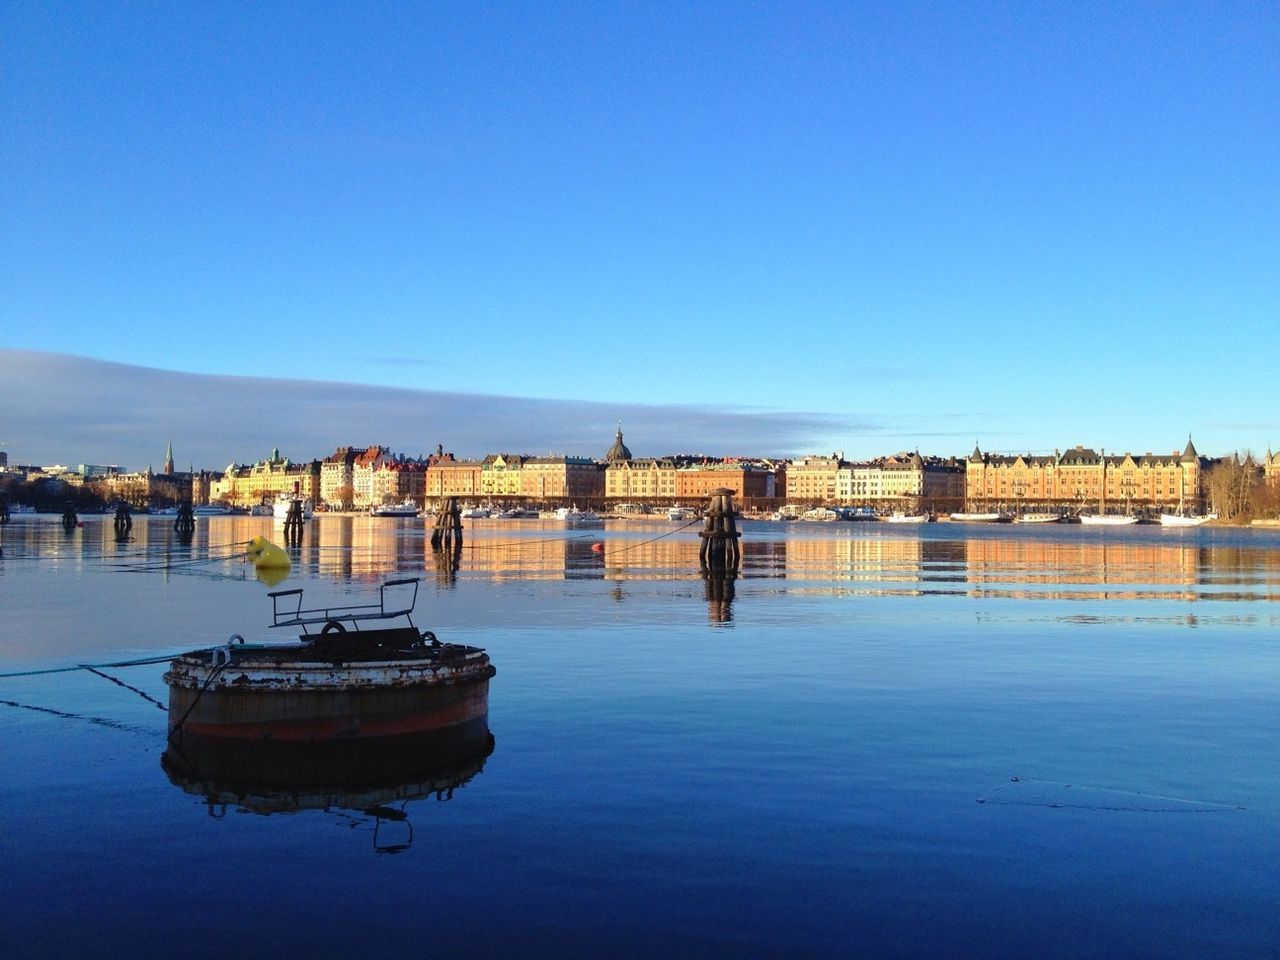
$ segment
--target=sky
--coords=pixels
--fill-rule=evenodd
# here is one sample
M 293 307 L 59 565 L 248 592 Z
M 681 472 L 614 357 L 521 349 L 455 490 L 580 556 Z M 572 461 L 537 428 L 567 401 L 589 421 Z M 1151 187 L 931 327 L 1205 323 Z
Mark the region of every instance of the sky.
M 619 418 L 637 456 L 677 452 L 879 455 L 906 448 L 936 453 L 1047 451 L 1076 444 L 1137 452 L 1179 450 L 1190 433 L 1204 454 L 1280 446 L 1274 370 L 1280 347 L 1280 8 L 1272 3 L 891 3 L 7 4 L 0 11 L 0 444 L 17 461 L 136 462 L 169 441 L 212 458 L 204 467 L 257 458 L 265 440 L 302 459 L 350 442 L 391 442 L 401 424 L 286 421 L 271 407 L 226 407 L 212 440 L 182 433 L 209 421 L 204 390 L 108 390 L 125 364 L 138 384 L 175 382 L 297 394 L 299 384 L 326 384 L 377 409 L 385 396 L 450 397 L 451 422 L 411 428 L 402 449 L 602 453 Z M 35 372 L 70 371 L 89 380 L 16 397 Z M 92 455 L 82 445 L 93 432 L 117 446 Z M 511 416 L 516 406 L 569 418 Z

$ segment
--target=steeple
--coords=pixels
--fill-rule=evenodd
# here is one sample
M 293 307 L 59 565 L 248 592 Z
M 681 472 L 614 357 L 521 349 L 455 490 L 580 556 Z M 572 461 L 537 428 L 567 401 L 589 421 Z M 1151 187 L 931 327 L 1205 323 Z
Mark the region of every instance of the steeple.
M 983 461 L 983 457 L 976 441 L 975 443 L 975 447 L 973 452 L 968 461 L 976 463 Z
M 1194 462 L 1198 460 L 1198 454 L 1192 442 L 1190 434 L 1188 434 L 1188 441 L 1181 458 L 1182 463 Z
M 168 444 L 166 455 L 162 469 L 163 474 L 170 476 L 174 474 L 174 465 L 171 439 Z

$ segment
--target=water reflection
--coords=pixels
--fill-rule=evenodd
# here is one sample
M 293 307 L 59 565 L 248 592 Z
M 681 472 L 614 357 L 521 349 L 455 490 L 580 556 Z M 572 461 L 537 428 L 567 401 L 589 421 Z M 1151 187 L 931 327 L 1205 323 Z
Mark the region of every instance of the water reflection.
M 467 728 L 410 739 L 399 738 L 392 744 L 379 746 L 368 743 L 280 744 L 261 742 L 227 744 L 185 736 L 180 743 L 171 743 L 160 759 L 168 779 L 186 793 L 203 799 L 210 816 L 221 819 L 228 810 L 264 815 L 319 811 L 370 827 L 377 852 L 398 852 L 412 845 L 413 831 L 409 816 L 411 802 L 429 799 L 446 801 L 481 772 L 496 743 L 483 718 Z
M 755 524 L 746 524 L 739 580 L 786 579 L 790 591 L 891 595 L 947 595 L 1023 599 L 1121 599 L 1274 600 L 1280 597 L 1280 535 L 1270 532 L 1206 527 L 1174 536 L 1155 528 L 1134 528 L 1103 534 L 1070 526 L 1041 530 L 976 528 L 945 524 L 904 532 L 872 524 Z M 465 578 L 510 581 L 550 580 L 659 581 L 700 579 L 697 531 L 677 530 L 659 520 L 610 521 L 606 529 L 581 532 L 551 521 L 468 521 L 463 542 L 452 551 L 432 550 L 426 521 L 380 519 L 358 516 L 322 516 L 305 526 L 299 545 L 290 548 L 295 574 L 346 581 L 381 579 L 394 574 L 430 572 L 441 588 Z M 177 535 L 166 518 L 135 518 L 129 543 L 116 542 L 110 518 L 86 518 L 85 526 L 65 536 L 55 516 L 19 519 L 4 528 L 4 557 L 19 559 L 222 576 L 246 576 L 233 560 L 254 535 L 280 538 L 272 518 L 234 517 L 202 518 L 189 542 Z M 707 582 L 706 602 L 727 605 L 709 613 L 717 623 L 729 620 L 735 585 Z

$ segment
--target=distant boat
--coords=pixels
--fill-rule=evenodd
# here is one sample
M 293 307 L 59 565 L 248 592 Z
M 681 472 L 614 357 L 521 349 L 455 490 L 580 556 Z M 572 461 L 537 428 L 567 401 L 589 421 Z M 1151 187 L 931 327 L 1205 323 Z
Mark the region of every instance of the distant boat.
M 1108 526 L 1124 526 L 1137 524 L 1139 520 L 1138 516 L 1123 514 L 1080 514 L 1080 522 L 1085 525 Z
M 383 504 L 372 507 L 370 511 L 371 515 L 377 517 L 417 517 L 419 513 L 419 508 L 413 500 L 408 499 L 398 504 Z
M 290 508 L 295 498 L 288 498 L 277 498 L 272 508 L 272 515 L 277 519 L 287 519 Z M 311 499 L 302 499 L 302 519 L 307 520 L 313 519 L 314 507 Z
M 802 513 L 799 517 L 800 521 L 813 522 L 830 522 L 840 519 L 840 514 L 832 509 L 824 507 L 817 507 Z
M 555 519 L 578 525 L 603 525 L 603 520 L 599 515 L 590 510 L 579 510 L 575 507 L 563 508 L 555 510 Z
M 1062 515 L 1057 513 L 1029 513 L 1018 516 L 1014 518 L 1014 523 L 1027 524 L 1062 523 L 1063 519 Z
M 908 514 L 899 511 L 887 516 L 879 518 L 882 522 L 905 524 L 918 524 L 930 522 L 932 518 L 926 514 Z
M 193 516 L 218 516 L 229 515 L 233 513 L 232 508 L 225 504 L 220 504 L 213 503 L 195 506 L 192 511 Z
M 1006 514 L 985 512 L 957 512 L 950 514 L 950 520 L 957 522 L 1007 523 L 1013 518 Z
M 622 515 L 644 515 L 649 513 L 648 507 L 644 504 L 627 502 L 615 505 L 612 512 Z
M 490 510 L 484 507 L 469 507 L 462 510 L 460 514 L 460 518 L 473 519 L 482 519 L 490 517 Z
M 250 516 L 262 517 L 273 516 L 274 510 L 273 505 L 263 503 L 252 506 L 249 511 Z
M 697 518 L 697 512 L 691 508 L 677 505 L 674 505 L 667 509 L 666 514 L 668 519 L 675 522 L 693 520 Z
M 1175 527 L 1193 527 L 1201 525 L 1211 520 L 1217 519 L 1218 514 L 1211 514 L 1199 516 L 1195 515 L 1160 513 L 1159 518 L 1160 525 Z
M 539 515 L 538 511 L 530 508 L 523 508 L 517 507 L 503 511 L 495 516 L 498 519 L 537 519 Z

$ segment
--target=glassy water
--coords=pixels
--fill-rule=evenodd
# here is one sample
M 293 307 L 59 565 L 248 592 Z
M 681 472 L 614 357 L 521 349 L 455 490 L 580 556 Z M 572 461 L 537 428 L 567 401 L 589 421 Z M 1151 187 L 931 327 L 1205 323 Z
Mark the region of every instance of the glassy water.
M 696 957 L 1280 957 L 1280 750 L 1280 535 L 1256 531 L 981 527 L 943 524 L 904 530 L 871 524 L 747 525 L 741 577 L 709 581 L 697 574 L 697 530 L 657 520 L 611 521 L 605 530 L 575 531 L 544 521 L 471 522 L 458 563 L 432 555 L 423 522 L 326 517 L 311 524 L 287 581 L 273 587 L 233 556 L 252 535 L 280 533 L 269 518 L 203 519 L 191 545 L 178 544 L 167 522 L 136 520 L 130 543 L 115 543 L 109 523 L 91 519 L 69 536 L 50 517 L 20 518 L 0 530 L 0 673 L 144 658 L 269 633 L 270 590 L 299 586 L 318 601 L 362 602 L 391 574 L 422 577 L 416 621 L 447 640 L 485 646 L 499 670 L 490 690 L 491 754 L 386 773 L 375 791 L 318 791 L 269 777 L 229 789 L 162 768 L 166 723 L 161 664 L 102 670 L 134 690 L 85 671 L 0 678 L 1 949 L 9 957 L 357 955 Z

